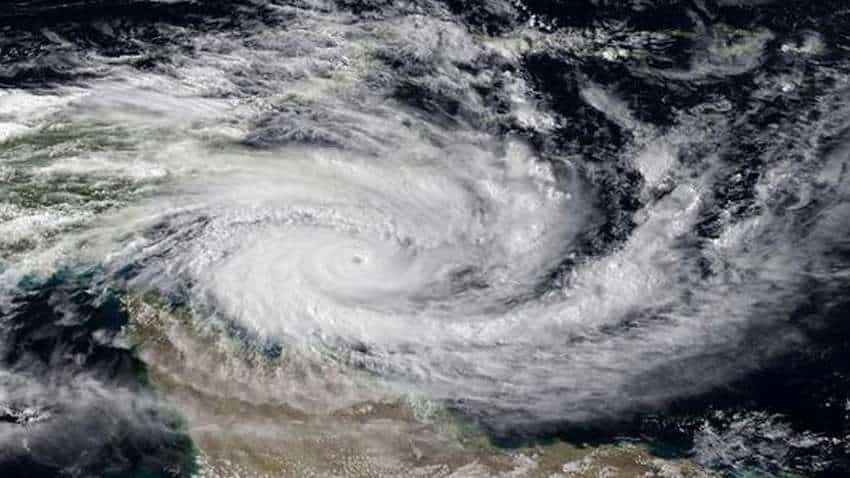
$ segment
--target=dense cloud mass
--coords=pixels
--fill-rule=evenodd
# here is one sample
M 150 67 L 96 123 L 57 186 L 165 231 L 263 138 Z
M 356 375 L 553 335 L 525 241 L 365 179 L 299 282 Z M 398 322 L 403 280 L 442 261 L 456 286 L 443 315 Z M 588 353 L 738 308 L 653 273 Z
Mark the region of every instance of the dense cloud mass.
M 274 377 L 229 376 L 246 400 L 274 402 L 305 410 L 332 410 L 370 400 L 409 396 L 440 403 L 499 437 L 582 429 L 628 430 L 683 441 L 708 467 L 829 475 L 847 469 L 847 298 L 850 257 L 850 136 L 850 10 L 840 2 L 703 1 L 291 1 L 13 1 L 0 15 L 0 459 L 10 469 L 83 476 L 103 470 L 177 469 L 190 445 L 177 415 L 146 386 L 145 365 L 128 342 L 125 296 L 144 293 L 192 321 L 281 363 Z

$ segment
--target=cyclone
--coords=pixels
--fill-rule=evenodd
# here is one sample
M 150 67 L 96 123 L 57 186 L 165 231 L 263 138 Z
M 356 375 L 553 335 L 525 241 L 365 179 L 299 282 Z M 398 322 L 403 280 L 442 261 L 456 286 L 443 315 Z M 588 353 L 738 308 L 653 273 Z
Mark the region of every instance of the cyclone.
M 850 115 L 846 32 L 817 23 L 789 32 L 770 5 L 695 4 L 677 25 L 649 26 L 640 9 L 564 6 L 562 14 L 532 2 L 476 2 L 468 12 L 449 3 L 248 2 L 207 9 L 193 2 L 142 2 L 157 21 L 130 27 L 119 13 L 93 23 L 80 37 L 60 23 L 37 31 L 50 54 L 3 65 L 1 101 L 0 308 L 8 325 L 38 314 L 23 298 L 66 277 L 99 307 L 121 293 L 156 297 L 194 325 L 277 363 L 274 376 L 218 370 L 234 388 L 209 392 L 321 413 L 399 396 L 443 405 L 498 435 L 577 426 L 607 426 L 702 399 L 822 344 L 831 330 L 840 330 L 848 283 L 847 127 Z M 120 393 L 103 392 L 98 373 L 41 383 L 18 351 L 29 341 L 11 333 L 4 341 L 7 375 L 1 400 L 46 411 L 26 433 L 47 434 L 59 416 L 75 424 L 104 403 L 137 403 L 115 412 L 138 424 L 137 408 L 155 407 L 156 399 L 121 382 Z M 43 300 L 66 319 L 86 308 L 69 291 L 70 306 L 58 306 L 54 294 Z M 96 343 L 125 351 L 120 331 L 93 334 Z M 727 10 L 751 12 L 752 25 L 735 27 Z M 714 443 L 705 462 L 731 467 Z M 602 18 L 580 25 L 579 7 Z M 664 54 L 687 50 L 689 58 L 660 59 Z M 711 441 L 705 425 L 695 449 Z

